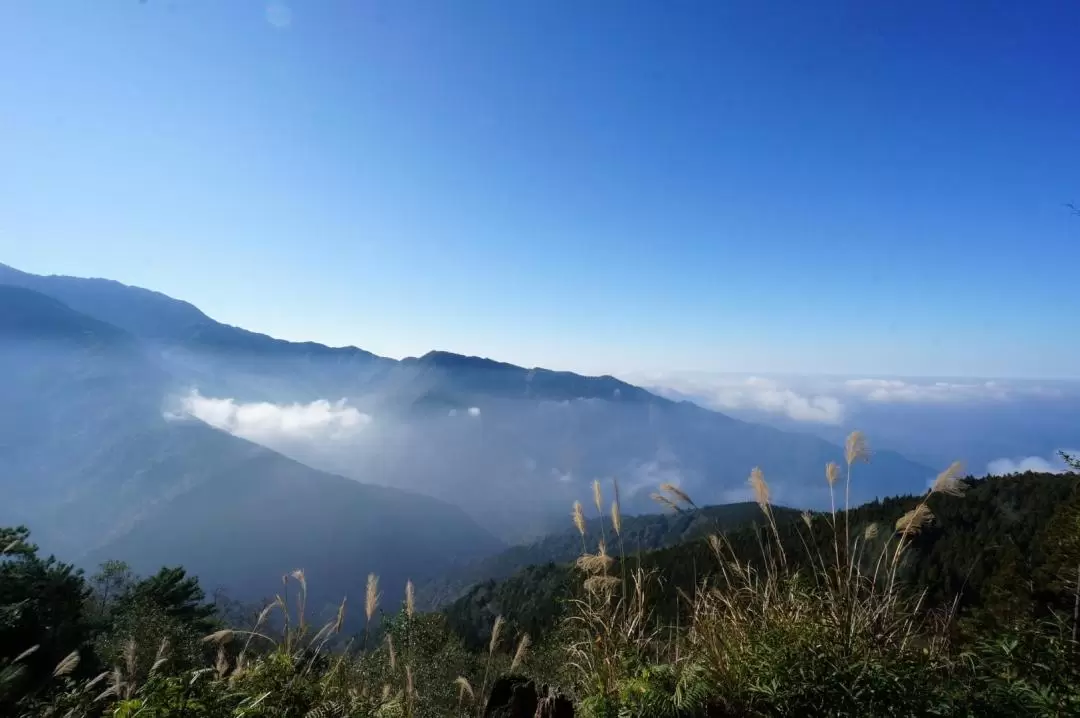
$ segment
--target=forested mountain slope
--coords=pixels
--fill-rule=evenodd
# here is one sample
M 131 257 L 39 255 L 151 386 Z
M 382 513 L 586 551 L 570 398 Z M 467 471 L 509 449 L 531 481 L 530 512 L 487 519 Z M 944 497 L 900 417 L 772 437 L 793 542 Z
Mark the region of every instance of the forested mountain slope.
M 1080 544 L 1076 531 L 1080 515 L 1080 474 L 1025 474 L 969 480 L 970 488 L 963 497 L 935 495 L 928 502 L 935 519 L 912 538 L 899 578 L 916 593 L 925 592 L 924 607 L 930 609 L 956 610 L 967 623 L 1012 618 L 1072 605 L 1076 565 L 1080 560 Z M 542 636 L 553 630 L 567 610 L 567 600 L 580 592 L 581 578 L 570 563 L 549 563 L 529 567 L 504 580 L 481 582 L 444 610 L 452 626 L 472 645 L 482 645 L 496 615 L 503 615 L 511 627 Z M 628 563 L 658 573 L 660 590 L 650 600 L 662 617 L 673 620 L 677 612 L 687 608 L 678 591 L 692 593 L 695 586 L 719 571 L 715 551 L 703 537 L 656 551 L 633 554 L 627 546 Z M 896 545 L 895 523 L 922 499 L 914 495 L 867 503 L 850 511 L 850 534 L 867 575 L 871 575 L 883 552 Z M 828 514 L 817 514 L 812 519 L 814 541 L 809 555 L 799 533 L 807 531 L 801 521 L 782 520 L 776 514 L 788 559 L 808 567 L 819 556 L 833 556 L 833 535 Z M 770 544 L 769 530 L 763 521 L 725 533 L 727 540 L 742 559 L 761 562 L 761 546 Z M 844 521 L 842 511 L 838 522 L 843 544 Z
M 499 553 L 479 559 L 423 586 L 422 593 L 426 605 L 438 606 L 456 599 L 473 585 L 509 577 L 526 568 L 548 564 L 564 564 L 572 562 L 582 553 L 583 547 L 606 539 L 612 547 L 622 544 L 629 553 L 647 552 L 688 542 L 719 531 L 729 532 L 746 526 L 761 523 L 762 517 L 756 502 L 742 502 L 674 513 L 656 513 L 621 517 L 621 536 L 615 536 L 610 525 L 610 517 L 587 519 L 585 538 L 572 526 L 528 544 L 513 546 Z M 795 510 L 779 507 L 775 511 L 779 521 L 792 520 L 800 515 Z

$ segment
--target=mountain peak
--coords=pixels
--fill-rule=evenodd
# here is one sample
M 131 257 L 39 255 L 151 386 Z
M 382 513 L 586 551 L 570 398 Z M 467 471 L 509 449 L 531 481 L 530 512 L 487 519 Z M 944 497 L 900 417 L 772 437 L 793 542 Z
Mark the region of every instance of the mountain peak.
M 178 327 L 190 328 L 211 325 L 214 321 L 193 305 L 153 290 L 127 285 L 115 280 L 100 278 L 83 278 L 60 275 L 37 275 L 24 272 L 6 265 L 0 265 L 0 283 L 31 289 L 57 299 L 75 310 L 116 326 L 138 336 L 157 338 L 177 331 Z
M 440 350 L 432 350 L 418 358 L 410 357 L 403 359 L 403 363 L 417 363 L 449 369 L 464 369 L 505 370 L 528 371 L 522 367 L 510 363 L 497 361 L 486 357 L 464 355 Z

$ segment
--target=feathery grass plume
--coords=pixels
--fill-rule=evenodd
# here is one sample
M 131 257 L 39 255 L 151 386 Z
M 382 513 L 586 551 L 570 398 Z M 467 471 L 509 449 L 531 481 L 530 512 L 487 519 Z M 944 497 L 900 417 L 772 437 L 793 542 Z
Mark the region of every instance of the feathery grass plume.
M 127 690 L 134 691 L 134 680 L 136 669 L 136 661 L 137 643 L 133 637 L 125 645 L 123 653 L 126 673 L 126 677 L 125 686 Z
M 94 699 L 98 701 L 110 696 L 122 697 L 125 692 L 126 685 L 123 679 L 123 675 L 119 666 L 117 664 L 113 669 L 109 677 L 109 685 L 107 689 Z
M 580 501 L 575 500 L 572 509 L 572 518 L 575 526 L 580 535 L 582 543 L 582 553 L 587 555 L 586 540 L 586 525 L 582 506 Z
M 840 466 L 834 462 L 830 462 L 826 464 L 826 480 L 831 489 L 840 477 Z
M 415 610 L 415 591 L 413 581 L 412 583 L 411 579 L 407 581 L 405 594 L 406 598 L 405 602 L 406 614 L 409 618 L 413 617 Z
M 0 550 L 0 555 L 4 555 L 11 552 L 21 544 L 21 540 L 17 539 L 9 543 L 1 552 Z
M 770 496 L 770 492 L 762 470 L 758 466 L 752 469 L 748 482 L 753 491 L 755 500 L 765 513 L 769 512 Z
M 863 432 L 856 430 L 850 433 L 846 439 L 845 444 L 845 458 L 848 465 L 852 464 L 858 461 L 868 462 L 870 455 L 870 451 L 868 443 Z
M 531 639 L 528 633 L 524 633 L 519 640 L 518 645 L 513 658 L 510 670 L 512 672 L 516 671 L 523 663 L 527 656 L 529 648 L 531 644 Z
M 22 652 L 12 660 L 12 664 L 17 663 L 25 658 L 26 658 L 36 652 L 41 647 L 38 645 L 34 645 L 27 649 Z
M 334 624 L 334 633 L 340 633 L 343 628 L 346 612 L 347 597 L 343 597 L 341 604 L 339 605 Z
M 895 527 L 896 531 L 901 532 L 902 536 L 907 536 L 916 534 L 933 520 L 934 516 L 928 506 L 924 503 L 920 503 L 913 509 L 907 512 L 897 520 Z
M 613 527 L 617 537 L 619 548 L 620 567 L 622 576 L 622 581 L 625 587 L 626 581 L 626 556 L 625 547 L 621 533 L 622 528 L 621 501 L 618 482 L 613 476 L 612 483 L 614 497 L 611 508 L 611 515 Z
M 680 501 L 691 507 L 696 507 L 696 505 L 686 492 L 684 492 L 678 485 L 667 482 L 661 484 L 659 488 L 661 491 L 666 492 L 676 497 Z
M 93 703 L 99 703 L 107 698 L 117 695 L 117 687 L 111 683 L 104 691 L 96 695 L 92 700 Z M 106 671 L 107 675 L 113 675 Z
M 932 494 L 938 493 L 957 497 L 962 496 L 969 486 L 959 478 L 963 475 L 963 464 L 959 461 L 954 461 L 947 469 L 939 474 L 931 487 L 930 492 Z
M 221 629 L 206 636 L 202 639 L 204 642 L 220 644 L 230 641 L 234 632 L 232 629 Z
M 266 620 L 272 610 L 281 606 L 281 604 L 276 600 L 267 604 L 258 614 L 256 622 L 252 630 L 257 630 Z
M 845 443 L 845 458 L 847 466 L 845 485 L 845 504 L 844 508 L 845 526 L 845 551 L 851 552 L 850 525 L 850 489 L 853 464 L 858 461 L 869 462 L 870 450 L 864 434 L 858 430 L 854 430 L 847 437 Z M 849 574 L 852 567 L 852 562 L 848 561 Z M 834 520 L 834 532 L 835 530 L 835 518 Z
M 259 633 L 259 629 L 266 620 L 273 609 L 281 607 L 284 612 L 284 605 L 280 600 L 280 596 L 273 601 L 267 604 L 260 612 L 257 617 L 255 624 L 247 634 L 244 646 L 240 653 L 240 659 L 244 656 L 252 640 L 257 636 L 266 637 Z
M 505 623 L 504 617 L 501 614 L 497 616 L 493 625 L 492 631 L 489 643 L 489 653 L 494 653 L 497 647 L 502 629 Z
M 801 516 L 802 520 L 808 529 L 812 529 L 812 515 L 810 511 L 802 511 Z
M 99 684 L 105 679 L 111 675 L 111 671 L 106 670 L 100 673 L 84 685 L 82 689 L 84 693 L 87 693 Z
M 405 668 L 406 672 L 406 696 L 410 703 L 415 694 L 415 688 L 413 674 L 411 665 L 407 664 Z
M 459 707 L 467 695 L 471 703 L 476 698 L 472 686 L 466 678 L 462 676 L 458 676 L 453 683 L 459 687 Z
M 485 666 L 483 682 L 480 695 L 483 696 L 487 694 L 487 686 L 495 651 L 497 647 L 501 631 L 505 621 L 501 614 L 495 618 L 489 643 L 489 651 Z
M 665 507 L 670 509 L 678 513 L 682 513 L 682 508 L 677 505 L 677 504 L 667 497 L 659 493 L 650 493 L 650 499 Z
M 279 602 L 282 608 L 283 620 L 284 626 L 282 632 L 283 642 L 288 643 L 289 639 L 292 634 L 290 630 L 290 625 L 291 617 L 288 604 L 289 592 L 288 581 L 290 577 L 290 573 L 282 574 L 282 581 L 283 587 L 282 594 L 275 594 L 275 600 Z
M 307 587 L 305 575 L 303 569 L 296 569 L 289 574 L 296 580 L 297 580 L 300 586 L 297 596 L 298 603 L 297 612 L 299 626 L 302 630 L 305 624 L 306 612 Z
M 612 482 L 614 497 L 611 509 L 612 521 L 614 529 L 617 535 L 621 536 L 622 521 L 621 520 L 621 498 L 617 479 L 612 478 Z
M 244 655 L 240 654 L 237 659 L 235 666 L 229 676 L 229 681 L 230 685 L 234 685 L 238 680 L 246 674 L 247 670 L 247 666 Z
M 228 672 L 229 664 L 224 645 L 221 645 L 218 650 L 214 668 L 216 675 L 220 678 L 225 676 Z
M 372 620 L 378 605 L 380 595 L 378 591 L 378 577 L 375 573 L 370 573 L 367 579 L 366 593 L 365 612 L 368 623 Z
M 604 525 L 603 504 L 603 500 L 600 481 L 598 479 L 594 479 L 592 485 L 594 502 L 600 519 L 599 524 L 602 539 L 606 541 L 606 530 Z
M 864 541 L 870 541 L 874 539 L 878 536 L 879 532 L 879 527 L 877 523 L 871 523 L 864 529 Z
M 586 526 L 582 506 L 580 501 L 575 501 L 573 505 L 572 515 L 574 524 L 578 531 L 583 537 L 585 536 Z
M 389 666 L 392 671 L 396 670 L 397 663 L 396 654 L 391 633 L 386 633 L 386 642 L 388 653 Z
M 164 637 L 155 656 L 155 660 L 150 669 L 150 674 L 154 674 L 159 668 L 167 662 L 169 650 L 170 647 L 168 637 Z M 244 655 L 241 652 L 241 657 Z
M 840 466 L 834 462 L 827 462 L 825 469 L 825 473 L 830 495 L 830 508 L 834 546 L 834 554 L 837 572 L 840 572 L 840 557 L 838 545 L 839 545 L 836 527 L 836 508 L 835 491 L 834 487 L 840 476 Z
M 775 538 L 775 543 L 783 565 L 786 566 L 786 553 L 778 529 L 771 506 L 771 500 L 770 491 L 762 470 L 758 467 L 753 467 L 748 482 L 753 491 L 755 499 L 766 518 Z
M 76 669 L 80 661 L 78 650 L 74 650 L 58 663 L 53 672 L 53 677 L 60 677 L 68 675 Z

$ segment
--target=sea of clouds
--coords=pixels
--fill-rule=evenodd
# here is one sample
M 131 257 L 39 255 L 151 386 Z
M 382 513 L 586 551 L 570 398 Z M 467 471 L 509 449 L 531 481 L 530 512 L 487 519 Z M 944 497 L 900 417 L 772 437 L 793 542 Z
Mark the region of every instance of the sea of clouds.
M 673 372 L 630 376 L 625 378 L 667 398 L 693 401 L 703 406 L 750 420 L 772 423 L 788 429 L 804 426 L 806 430 L 836 441 L 839 430 L 859 426 L 871 411 L 877 424 L 891 416 L 895 418 L 891 425 L 914 446 L 920 445 L 916 438 L 922 432 L 928 446 L 934 443 L 933 429 L 920 423 L 920 419 L 944 414 L 955 418 L 954 427 L 962 431 L 962 423 L 976 415 L 1000 415 L 997 429 L 1008 433 L 1010 421 L 1018 427 L 1036 417 L 1042 420 L 1062 406 L 1080 407 L 1080 382 L 988 379 L 804 376 L 771 376 L 701 372 Z M 1022 473 L 1027 471 L 1060 472 L 1069 469 L 1057 451 L 1040 450 L 1038 454 L 1000 456 L 969 467 L 974 473 L 999 474 Z M 1056 427 L 1055 433 L 1064 443 L 1060 450 L 1075 453 L 1064 447 L 1080 445 L 1080 424 Z M 1080 408 L 1074 408 L 1070 415 L 1080 415 Z
M 854 404 L 869 402 L 884 404 L 928 404 L 1007 401 L 1021 396 L 1061 397 L 1066 390 L 1060 386 L 1029 382 L 926 380 L 887 378 L 848 378 L 811 376 L 783 377 L 695 372 L 633 375 L 630 380 L 668 398 L 687 398 L 715 410 L 749 409 L 778 414 L 797 421 L 841 424 Z

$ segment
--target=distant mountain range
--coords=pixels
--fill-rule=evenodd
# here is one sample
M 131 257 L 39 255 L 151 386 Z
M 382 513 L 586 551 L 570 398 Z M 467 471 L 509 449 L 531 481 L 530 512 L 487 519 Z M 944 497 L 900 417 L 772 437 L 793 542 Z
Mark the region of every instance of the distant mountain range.
M 298 567 L 306 570 L 314 601 L 337 604 L 342 595 L 362 596 L 368 571 L 381 575 L 386 597 L 399 596 L 408 578 L 420 581 L 443 573 L 448 567 L 496 551 L 503 545 L 456 507 L 416 493 L 369 485 L 309 468 L 270 450 L 195 421 L 170 421 L 163 416 L 160 401 L 171 379 L 141 343 L 127 331 L 77 312 L 55 299 L 25 288 L 0 285 L 0 466 L 0 525 L 28 524 L 39 544 L 90 568 L 109 558 L 121 558 L 145 574 L 165 564 L 182 564 L 200 577 L 208 588 L 224 587 L 234 598 L 254 600 L 279 592 L 281 575 Z
M 563 529 L 570 502 L 587 497 L 592 478 L 619 477 L 627 515 L 654 509 L 647 496 L 660 481 L 679 483 L 702 505 L 746 500 L 746 478 L 754 465 L 763 467 L 778 502 L 797 507 L 827 504 L 824 464 L 842 460 L 842 448 L 821 439 L 737 420 L 687 402 L 670 401 L 610 376 L 590 377 L 441 352 L 397 361 L 353 347 L 288 342 L 217 322 L 189 303 L 109 280 L 33 275 L 0 264 L 0 332 L 3 336 L 0 431 L 1 489 L 0 522 L 29 522 L 47 548 L 89 558 L 137 556 L 145 563 L 181 562 L 209 575 L 240 576 L 237 566 L 346 565 L 354 587 L 371 570 L 389 571 L 378 557 L 392 550 L 397 566 L 412 571 L 405 547 L 414 547 L 417 571 L 448 561 L 467 561 L 498 550 L 502 541 L 516 542 Z M 246 434 L 230 424 L 235 436 L 193 419 L 177 420 L 175 403 L 192 393 L 235 407 L 285 407 L 343 400 L 368 421 L 345 439 L 314 432 L 257 436 L 263 447 L 240 438 Z M 869 466 L 860 466 L 855 499 L 919 490 L 935 471 L 889 451 L 878 451 Z M 421 535 L 434 540 L 426 552 L 410 540 Z M 260 546 L 281 560 L 253 558 Z M 377 518 L 383 534 L 365 534 Z

